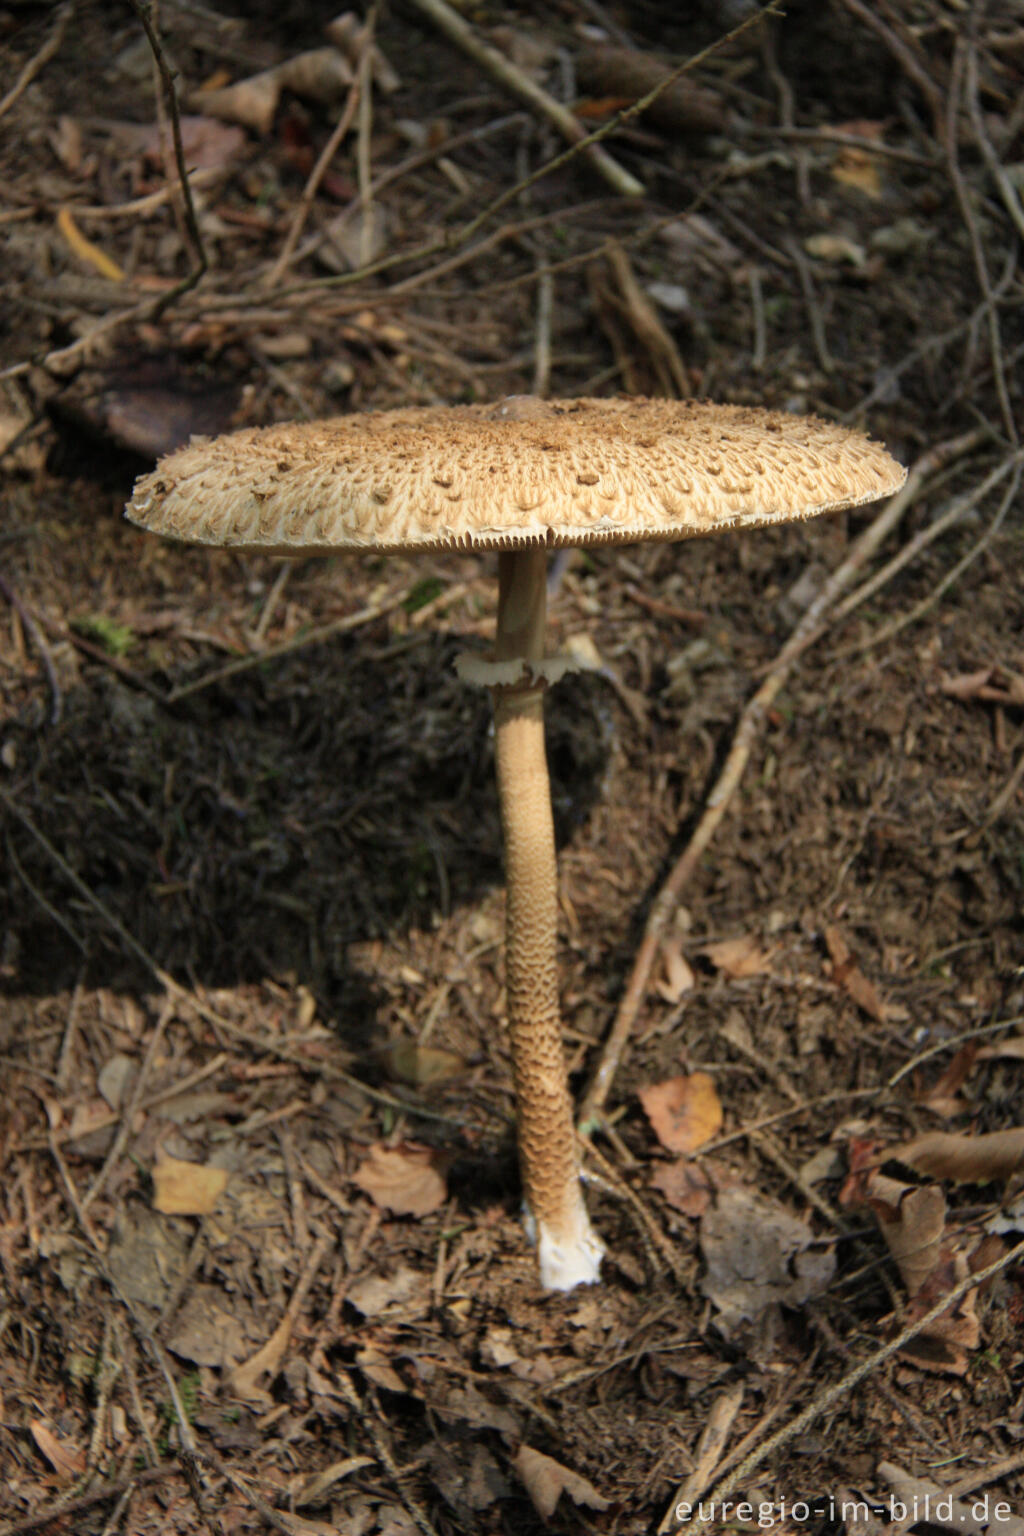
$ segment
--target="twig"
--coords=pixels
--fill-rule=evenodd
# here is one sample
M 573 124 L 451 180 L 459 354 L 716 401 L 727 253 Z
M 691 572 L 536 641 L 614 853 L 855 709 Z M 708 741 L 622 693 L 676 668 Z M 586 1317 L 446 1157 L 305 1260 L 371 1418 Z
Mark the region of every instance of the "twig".
M 52 725 L 58 725 L 62 712 L 62 693 L 52 655 L 41 627 L 33 614 L 4 575 L 0 572 L 0 591 L 17 614 L 28 631 L 42 659 L 51 692 L 51 710 L 50 721 Z
M 360 98 L 361 72 L 350 88 L 339 120 L 310 173 L 302 193 L 284 244 L 277 258 L 263 280 L 268 288 L 277 286 L 288 267 L 323 178 L 340 146 L 350 130 Z
M 108 1176 L 121 1154 L 134 1126 L 136 1116 L 142 1103 L 145 1085 L 161 1045 L 166 1027 L 173 1013 L 173 1004 L 168 997 L 164 1002 L 152 1033 L 130 1097 L 120 1117 L 120 1123 L 111 1146 L 97 1175 L 81 1201 L 83 1214 L 101 1192 Z
M 922 92 L 931 109 L 936 139 L 943 145 L 946 126 L 943 110 L 943 98 L 941 90 L 924 68 L 914 48 L 888 25 L 877 12 L 876 8 L 867 4 L 865 0 L 842 0 L 847 9 L 882 39 L 893 56 Z
M 377 17 L 377 2 L 373 0 L 368 9 L 360 37 L 360 53 L 357 72 L 358 104 L 357 169 L 357 181 L 361 203 L 359 264 L 364 266 L 372 259 L 374 210 L 372 187 L 371 149 L 372 145 L 374 37 Z
M 368 1389 L 368 1395 L 376 1412 L 368 1412 L 365 1403 L 361 1401 L 346 1371 L 339 1367 L 335 1373 L 335 1380 L 347 1404 L 367 1431 L 379 1459 L 406 1511 L 424 1536 L 437 1536 L 437 1532 L 426 1513 L 409 1492 L 378 1421 L 381 1416 L 371 1385 Z
M 68 1501 L 62 1499 L 34 1513 L 0 1525 L 0 1536 L 23 1536 L 68 1515 L 84 1512 L 109 1499 L 176 1474 L 179 1470 L 176 1463 L 166 1462 L 137 1472 L 130 1476 L 100 1485 L 83 1494 Z
M 68 0 L 59 9 L 50 33 L 34 56 L 24 65 L 15 83 L 0 101 L 0 119 L 7 113 L 62 45 L 68 24 L 74 13 L 75 7 L 74 0 Z
M 828 374 L 834 371 L 835 364 L 828 350 L 823 319 L 808 261 L 796 240 L 792 236 L 785 238 L 784 245 L 797 271 L 819 364 L 823 372 Z
M 946 511 L 923 529 L 874 575 L 858 587 L 837 605 L 832 616 L 832 623 L 838 623 L 888 583 L 926 548 L 971 510 L 1020 462 L 1021 455 L 1009 456 L 973 490 L 957 498 Z
M 587 135 L 576 117 L 566 108 L 489 43 L 482 40 L 460 14 L 449 6 L 446 0 L 412 0 L 415 8 L 432 21 L 445 36 L 486 70 L 503 87 L 533 107 L 574 146 L 578 146 L 615 192 L 628 197 L 641 197 L 645 190 L 644 185 L 595 143 L 582 148 Z
M 1005 168 L 999 159 L 986 129 L 980 103 L 976 46 L 969 45 L 967 55 L 966 99 L 972 127 L 983 157 L 997 187 L 1005 207 L 1021 238 L 1024 239 L 1024 213 L 1018 193 Z
M 905 1348 L 909 1342 L 927 1329 L 971 1291 L 981 1286 L 1012 1265 L 1024 1258 L 1024 1240 L 985 1268 L 967 1276 L 943 1295 L 929 1311 L 912 1322 L 897 1335 L 820 1393 L 799 1413 L 779 1430 L 765 1440 L 721 1483 L 712 1488 L 708 1497 L 709 1506 L 718 1506 L 738 1490 L 749 1486 L 752 1475 L 784 1446 L 800 1435 L 824 1413 L 846 1397 L 881 1365 Z M 711 1516 L 693 1522 L 691 1529 L 706 1527 Z
M 651 906 L 644 935 L 614 1021 L 579 1112 L 579 1127 L 585 1135 L 598 1122 L 640 1007 L 664 932 L 673 918 L 682 893 L 721 822 L 740 781 L 768 711 L 786 681 L 794 661 L 819 637 L 822 622 L 838 597 L 897 524 L 917 494 L 925 478 L 960 453 L 971 449 L 983 434 L 975 431 L 934 447 L 916 462 L 904 485 L 857 540 L 840 566 L 834 571 L 777 656 L 765 678 L 743 710 L 727 759 L 707 799 L 706 807 L 693 834 Z
M 699 1500 L 719 1464 L 732 1427 L 744 1396 L 744 1384 L 740 1382 L 727 1388 L 717 1396 L 712 1405 L 697 1448 L 696 1465 L 684 1484 L 680 1486 L 673 1498 L 666 1514 L 658 1528 L 658 1536 L 662 1536 L 672 1530 L 674 1508 L 681 1503 L 692 1505 Z
M 961 39 L 955 45 L 948 95 L 946 147 L 948 169 L 969 239 L 979 285 L 985 301 L 993 374 L 999 400 L 1004 429 L 1010 442 L 1016 446 L 1019 438 L 1006 378 L 997 307 L 971 193 L 967 189 L 960 167 L 957 149 L 957 114 L 964 71 L 965 49 Z
M 760 267 L 752 262 L 748 269 L 748 280 L 754 323 L 754 336 L 751 360 L 751 368 L 759 373 L 765 366 L 767 345 L 766 332 L 766 320 Z
M 403 603 L 406 593 L 396 595 L 382 603 L 370 606 L 292 638 L 231 662 L 216 670 L 173 689 L 163 697 L 168 704 L 174 704 L 203 690 L 284 656 L 321 643 L 337 635 L 362 626 L 392 612 Z
M 1014 468 L 1011 483 L 985 532 L 966 554 L 948 571 L 932 591 L 907 612 L 898 615 L 886 625 L 858 645 L 838 655 L 861 654 L 889 641 L 904 630 L 916 623 L 935 606 L 941 598 L 988 546 L 997 533 L 1016 497 L 1024 472 L 1024 466 L 1018 461 Z
M 546 262 L 542 260 L 537 273 L 537 297 L 534 368 L 532 387 L 532 393 L 539 398 L 546 398 L 550 387 L 552 318 L 554 287 L 552 274 Z
M 306 1072 L 315 1071 L 328 1080 L 343 1081 L 372 1100 L 404 1113 L 447 1124 L 464 1124 L 464 1117 L 459 1119 L 404 1100 L 367 1084 L 343 1069 L 327 1062 L 313 1060 L 268 1038 L 262 1038 L 223 1017 L 161 967 L 109 908 L 92 890 L 4 788 L 0 787 L 0 801 L 33 838 L 85 902 L 95 910 L 118 937 L 124 946 L 168 992 L 194 1010 L 214 1028 L 280 1060 L 289 1062 Z M 51 912 L 57 922 L 61 919 Z
M 208 259 L 199 226 L 186 165 L 181 130 L 180 114 L 175 83 L 175 72 L 171 69 L 161 40 L 153 22 L 150 6 L 143 0 L 129 0 L 132 9 L 140 19 L 160 74 L 171 125 L 175 157 L 187 228 L 193 245 L 194 264 L 192 270 L 167 293 L 161 296 L 152 310 L 152 318 L 159 318 L 170 305 L 197 285 L 208 269 Z

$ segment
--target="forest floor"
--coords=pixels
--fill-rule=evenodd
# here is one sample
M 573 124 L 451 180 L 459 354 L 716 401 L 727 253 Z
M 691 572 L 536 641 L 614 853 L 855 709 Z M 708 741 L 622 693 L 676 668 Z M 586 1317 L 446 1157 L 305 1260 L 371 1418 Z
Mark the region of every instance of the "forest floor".
M 557 129 L 446 38 L 416 1 L 371 13 L 379 56 L 324 3 L 154 6 L 155 40 L 175 78 L 171 103 L 135 4 L 0 5 L 0 216 L 5 246 L 0 335 L 0 1533 L 498 1533 L 677 1530 L 676 1505 L 703 1501 L 716 1531 L 906 1531 L 896 1503 L 931 1494 L 928 1529 L 1024 1532 L 1024 577 L 1022 471 L 1024 25 L 1019 6 L 834 0 L 758 21 L 743 3 L 684 7 L 589 0 L 470 10 L 468 26 L 602 141 L 619 172 L 566 152 Z M 167 546 L 122 520 L 135 477 L 188 434 L 396 405 L 619 393 L 703 396 L 816 413 L 870 430 L 912 471 L 899 504 L 732 537 L 575 555 L 551 596 L 552 645 L 576 644 L 594 664 L 550 692 L 548 738 L 559 850 L 561 995 L 573 1089 L 583 1096 L 628 987 L 659 890 L 716 803 L 726 810 L 672 904 L 620 1059 L 582 1145 L 590 1209 L 609 1251 L 600 1287 L 544 1296 L 521 1219 L 503 988 L 503 888 L 488 697 L 456 680 L 455 655 L 487 644 L 497 601 L 491 556 L 297 560 Z M 612 123 L 652 76 L 705 51 L 643 115 Z M 171 130 L 178 117 L 193 191 L 183 203 Z

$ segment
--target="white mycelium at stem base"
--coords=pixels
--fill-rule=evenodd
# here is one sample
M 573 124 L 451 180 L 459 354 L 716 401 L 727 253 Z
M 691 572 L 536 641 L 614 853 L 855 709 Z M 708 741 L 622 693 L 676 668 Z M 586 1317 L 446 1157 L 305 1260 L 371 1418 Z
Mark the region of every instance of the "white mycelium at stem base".
M 541 1282 L 546 1289 L 563 1290 L 598 1280 L 603 1248 L 591 1227 L 582 1196 L 573 1119 L 561 1036 L 557 973 L 557 873 L 553 822 L 544 736 L 543 701 L 545 683 L 493 688 L 496 768 L 504 841 L 507 889 L 506 966 L 507 1007 L 516 1091 L 519 1151 L 526 1203 L 536 1231 Z M 498 629 L 494 660 L 540 662 L 544 653 L 546 551 L 534 548 L 500 554 Z

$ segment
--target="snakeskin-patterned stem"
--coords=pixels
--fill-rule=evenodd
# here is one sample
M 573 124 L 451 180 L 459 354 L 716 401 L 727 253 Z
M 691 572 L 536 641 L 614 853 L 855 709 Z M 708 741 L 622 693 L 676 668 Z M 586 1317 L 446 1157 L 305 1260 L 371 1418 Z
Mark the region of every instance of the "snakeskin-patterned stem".
M 506 989 L 517 1102 L 519 1152 L 526 1203 L 536 1229 L 542 1286 L 562 1290 L 598 1279 L 602 1246 L 590 1227 L 581 1192 L 573 1117 L 561 1036 L 557 971 L 557 869 L 543 718 L 543 686 L 529 687 L 493 688 L 497 777 L 505 850 L 507 890 L 506 947 Z M 499 556 L 500 589 L 496 661 L 543 658 L 546 597 L 544 550 L 529 549 Z

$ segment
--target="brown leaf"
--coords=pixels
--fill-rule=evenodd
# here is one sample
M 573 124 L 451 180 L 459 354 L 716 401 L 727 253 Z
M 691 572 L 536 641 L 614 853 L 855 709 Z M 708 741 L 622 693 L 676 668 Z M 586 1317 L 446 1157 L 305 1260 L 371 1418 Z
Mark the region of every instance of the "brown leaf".
M 659 1141 L 667 1150 L 679 1153 L 692 1153 L 714 1137 L 722 1127 L 723 1113 L 713 1079 L 706 1073 L 696 1072 L 687 1076 L 679 1076 L 642 1089 L 638 1095 Z
M 979 1050 L 977 1042 L 969 1042 L 957 1052 L 944 1071 L 930 1088 L 916 1093 L 917 1102 L 945 1118 L 951 1118 L 960 1113 L 966 1108 L 965 1102 L 956 1096 L 969 1075 Z
M 229 1172 L 220 1168 L 165 1157 L 153 1167 L 152 1174 L 154 1189 L 153 1208 L 162 1214 L 200 1216 L 212 1213 L 229 1180 Z
M 368 1159 L 360 1165 L 353 1176 L 354 1182 L 370 1195 L 376 1205 L 399 1215 L 424 1216 L 440 1208 L 448 1197 L 445 1179 L 436 1165 L 436 1154 L 432 1149 L 408 1144 L 400 1148 L 388 1148 L 378 1143 L 370 1147 Z
M 84 1472 L 86 1465 L 86 1457 L 84 1451 L 69 1441 L 60 1439 L 39 1419 L 30 1420 L 29 1429 L 38 1449 L 49 1462 L 59 1477 L 70 1480 Z
M 770 958 L 753 935 L 744 935 L 707 946 L 704 952 L 713 965 L 735 980 L 769 972 L 771 968 Z
M 549 1457 L 524 1444 L 515 1458 L 514 1465 L 537 1511 L 545 1521 L 552 1516 L 563 1492 L 577 1504 L 602 1512 L 610 1507 L 610 1501 L 599 1494 L 588 1480 Z
M 875 1172 L 869 1181 L 869 1199 L 910 1296 L 916 1296 L 939 1262 L 946 1215 L 946 1197 L 937 1185 L 914 1188 Z
M 866 1013 L 879 1022 L 885 1022 L 886 1008 L 874 984 L 865 977 L 854 962 L 851 952 L 838 928 L 829 924 L 823 932 L 831 961 L 831 978 L 835 984 L 843 988 L 855 1003 Z
M 960 1183 L 981 1183 L 1008 1178 L 1024 1166 L 1024 1126 L 975 1136 L 938 1132 L 927 1134 L 892 1149 L 892 1155 L 908 1166 L 923 1174 L 938 1178 L 948 1178 Z
M 693 1218 L 699 1218 L 706 1210 L 711 1200 L 712 1186 L 699 1164 L 684 1158 L 669 1162 L 659 1163 L 651 1177 L 651 1185 L 660 1192 L 672 1207 Z

